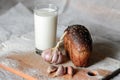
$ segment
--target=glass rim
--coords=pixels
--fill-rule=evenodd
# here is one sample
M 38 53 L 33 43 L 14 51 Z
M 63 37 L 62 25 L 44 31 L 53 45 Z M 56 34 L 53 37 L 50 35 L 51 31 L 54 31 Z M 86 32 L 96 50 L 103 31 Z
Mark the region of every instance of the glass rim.
M 47 4 L 43 3 L 42 4 L 38 4 L 34 6 L 34 11 L 39 9 L 46 8 L 54 9 L 54 11 L 58 11 L 58 9 L 59 9 L 57 5 L 53 4 L 49 3 L 51 4 Z

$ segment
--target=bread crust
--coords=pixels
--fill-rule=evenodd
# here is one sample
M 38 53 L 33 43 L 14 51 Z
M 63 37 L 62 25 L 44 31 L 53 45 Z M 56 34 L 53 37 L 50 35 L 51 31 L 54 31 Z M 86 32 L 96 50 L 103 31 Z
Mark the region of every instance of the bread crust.
M 80 25 L 72 25 L 68 27 L 65 31 L 67 31 L 67 33 L 64 38 L 64 47 L 70 58 L 75 66 L 87 66 L 90 55 L 92 52 L 92 39 L 90 34 L 88 30 L 84 26 Z

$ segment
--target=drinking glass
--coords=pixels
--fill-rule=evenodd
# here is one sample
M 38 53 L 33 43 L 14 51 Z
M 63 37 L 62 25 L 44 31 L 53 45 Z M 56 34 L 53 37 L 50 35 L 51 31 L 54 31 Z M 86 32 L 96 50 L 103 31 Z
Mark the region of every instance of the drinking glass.
M 58 10 L 57 6 L 53 4 L 38 4 L 40 5 L 36 5 L 34 9 L 34 21 L 35 37 L 35 41 L 36 53 L 40 54 L 43 50 L 54 47 L 56 43 L 56 35 L 57 31 L 56 33 L 57 28 L 57 24 Z

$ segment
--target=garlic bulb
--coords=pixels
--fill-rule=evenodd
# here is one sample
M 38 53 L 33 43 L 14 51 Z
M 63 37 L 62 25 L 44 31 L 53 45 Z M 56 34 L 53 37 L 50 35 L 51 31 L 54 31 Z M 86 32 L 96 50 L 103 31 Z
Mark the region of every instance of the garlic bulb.
M 60 39 L 60 40 L 54 48 L 50 48 L 46 50 L 45 50 L 40 54 L 42 54 L 42 58 L 46 61 L 50 63 L 58 64 L 62 63 L 64 59 L 63 60 L 63 55 L 61 50 L 59 49 L 61 44 L 63 43 L 63 39 L 66 33 L 66 31 L 61 38 Z
M 52 48 L 48 49 L 44 51 L 43 50 L 42 57 L 43 59 L 48 62 L 54 64 L 52 63 L 57 64 L 58 64 L 63 62 L 63 58 L 62 60 L 63 56 L 62 53 L 57 49 L 59 48 L 54 49 L 50 49 Z

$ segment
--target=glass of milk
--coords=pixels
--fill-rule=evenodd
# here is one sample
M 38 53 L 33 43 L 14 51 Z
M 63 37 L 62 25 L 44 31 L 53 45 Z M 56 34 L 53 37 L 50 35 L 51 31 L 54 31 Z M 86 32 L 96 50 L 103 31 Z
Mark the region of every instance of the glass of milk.
M 52 4 L 43 4 L 35 6 L 34 13 L 34 24 L 35 28 L 34 26 L 35 30 L 35 39 L 36 53 L 40 54 L 43 50 L 54 47 L 56 43 L 56 35 L 57 23 L 57 19 L 58 13 L 57 15 L 58 10 L 57 6 L 56 6 Z

